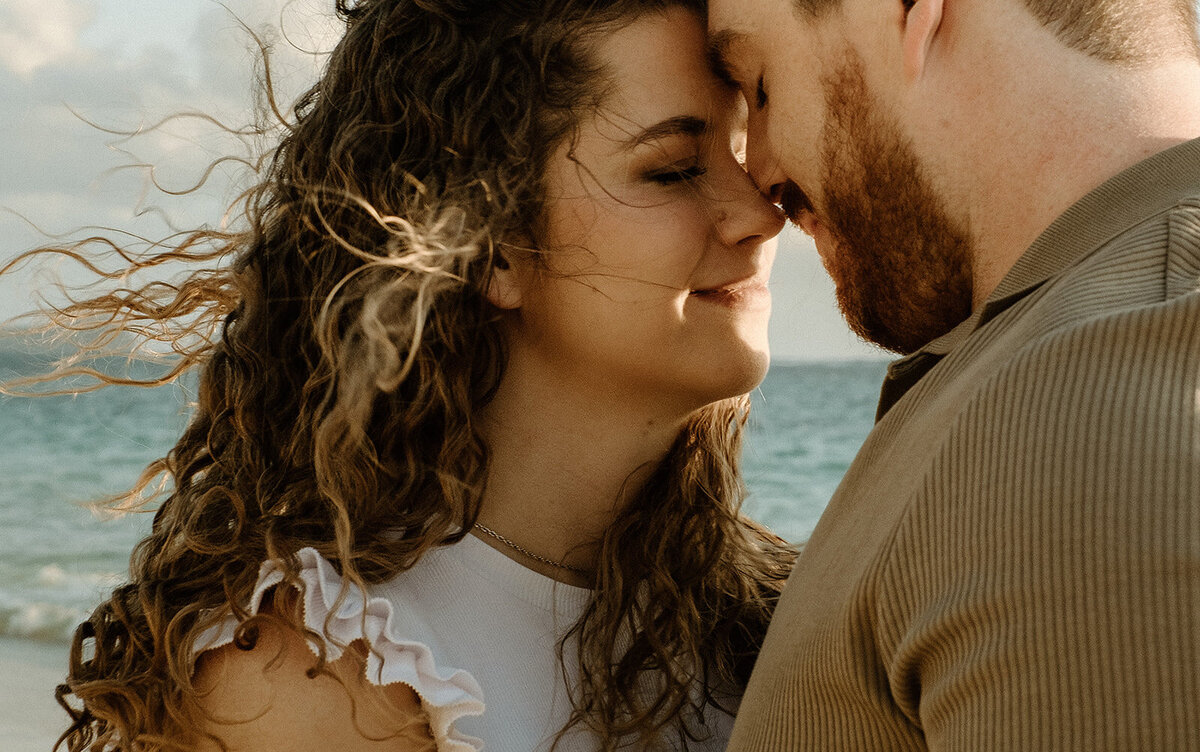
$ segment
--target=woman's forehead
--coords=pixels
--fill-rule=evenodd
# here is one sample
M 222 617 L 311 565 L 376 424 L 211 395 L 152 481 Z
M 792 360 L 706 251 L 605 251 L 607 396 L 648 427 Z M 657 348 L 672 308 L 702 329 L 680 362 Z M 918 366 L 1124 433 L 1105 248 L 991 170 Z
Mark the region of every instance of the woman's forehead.
M 619 136 L 607 132 L 615 129 L 636 140 L 642 131 L 672 128 L 680 134 L 696 134 L 729 108 L 728 93 L 713 75 L 709 64 L 703 19 L 690 10 L 678 7 L 645 16 L 610 35 L 598 45 L 596 52 L 607 73 L 607 95 L 596 118 L 598 126 L 612 139 Z

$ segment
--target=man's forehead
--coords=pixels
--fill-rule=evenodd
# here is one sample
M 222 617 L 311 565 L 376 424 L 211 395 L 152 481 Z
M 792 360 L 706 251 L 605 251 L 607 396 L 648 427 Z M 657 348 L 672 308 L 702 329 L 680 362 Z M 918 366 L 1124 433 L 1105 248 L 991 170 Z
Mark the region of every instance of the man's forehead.
M 749 32 L 748 26 L 754 16 L 749 11 L 749 3 L 742 0 L 710 0 L 707 4 L 707 12 L 708 30 L 711 38 L 715 39 L 723 35 L 739 35 L 743 37 Z
M 736 78 L 733 74 L 734 62 L 737 58 L 739 48 L 744 48 L 747 41 L 746 34 L 733 28 L 713 29 L 709 37 L 708 55 L 713 72 L 721 80 L 730 85 L 736 85 Z
M 720 54 L 728 53 L 738 47 L 746 44 L 748 40 L 748 35 L 745 31 L 732 27 L 719 28 L 710 23 L 709 48 L 714 52 Z
M 738 57 L 753 51 L 764 42 L 764 34 L 770 33 L 766 25 L 772 23 L 772 19 L 782 11 L 774 2 L 763 2 L 759 0 L 709 0 L 707 23 L 710 51 L 713 55 Z M 789 0 L 775 0 L 783 3 L 785 14 L 790 6 Z
M 744 37 L 749 37 L 759 31 L 763 23 L 769 19 L 789 10 L 793 0 L 708 0 L 707 5 L 708 28 L 710 33 L 714 35 L 724 32 L 739 34 Z
M 723 41 L 724 49 L 738 50 L 762 45 L 780 33 L 790 33 L 794 29 L 801 26 L 814 28 L 834 11 L 844 12 L 848 0 L 812 0 L 803 6 L 814 5 L 813 9 L 805 10 L 794 0 L 707 0 L 707 26 L 710 39 Z M 879 0 L 862 0 L 867 3 Z
M 709 55 L 717 72 L 733 70 L 751 61 L 791 54 L 799 47 L 811 47 L 813 42 L 825 41 L 840 36 L 841 32 L 829 26 L 836 16 L 843 18 L 848 1 L 823 4 L 824 12 L 818 15 L 800 12 L 793 0 L 709 0 L 707 25 Z M 879 0 L 862 0 L 867 3 Z

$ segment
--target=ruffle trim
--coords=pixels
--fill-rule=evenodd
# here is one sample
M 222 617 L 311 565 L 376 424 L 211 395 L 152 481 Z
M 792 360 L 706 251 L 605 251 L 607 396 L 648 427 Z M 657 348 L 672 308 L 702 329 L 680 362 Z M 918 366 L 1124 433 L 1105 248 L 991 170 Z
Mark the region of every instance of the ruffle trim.
M 460 717 L 481 715 L 485 708 L 482 689 L 472 674 L 460 669 L 438 670 L 431 649 L 424 643 L 403 639 L 395 633 L 392 602 L 382 597 L 364 598 L 363 593 L 355 588 L 348 589 L 341 603 L 336 603 L 343 581 L 331 564 L 312 548 L 304 548 L 297 553 L 301 566 L 299 576 L 304 585 L 304 622 L 306 627 L 325 636 L 328 660 L 337 660 L 344 651 L 337 643 L 345 645 L 362 638 L 370 647 L 365 668 L 367 681 L 382 686 L 399 683 L 409 686 L 417 693 L 428 716 L 439 752 L 477 752 L 483 748 L 482 740 L 457 732 L 453 726 Z M 260 568 L 259 579 L 248 608 L 253 615 L 257 613 L 266 592 L 283 581 L 283 572 L 275 561 L 267 561 Z M 196 654 L 232 643 L 238 623 L 231 617 L 202 634 L 197 640 Z

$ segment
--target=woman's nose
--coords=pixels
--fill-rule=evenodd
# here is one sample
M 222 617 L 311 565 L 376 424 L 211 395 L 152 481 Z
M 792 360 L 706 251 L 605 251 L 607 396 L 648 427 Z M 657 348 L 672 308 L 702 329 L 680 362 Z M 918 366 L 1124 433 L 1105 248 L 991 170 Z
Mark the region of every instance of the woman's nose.
M 718 200 L 715 209 L 717 230 L 723 242 L 730 247 L 748 243 L 758 245 L 776 236 L 784 227 L 784 216 L 781 210 L 757 188 L 747 173 L 738 167 L 732 174 L 736 185 L 734 190 L 722 200 Z

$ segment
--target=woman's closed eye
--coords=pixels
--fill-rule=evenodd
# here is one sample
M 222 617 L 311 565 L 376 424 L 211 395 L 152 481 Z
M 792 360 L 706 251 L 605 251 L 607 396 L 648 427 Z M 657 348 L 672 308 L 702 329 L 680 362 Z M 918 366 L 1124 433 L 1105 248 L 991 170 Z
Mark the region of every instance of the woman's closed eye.
M 704 176 L 707 172 L 707 167 L 700 164 L 690 165 L 673 165 L 667 168 L 653 171 L 646 176 L 646 180 L 662 185 L 672 185 L 680 183 L 694 181 Z

